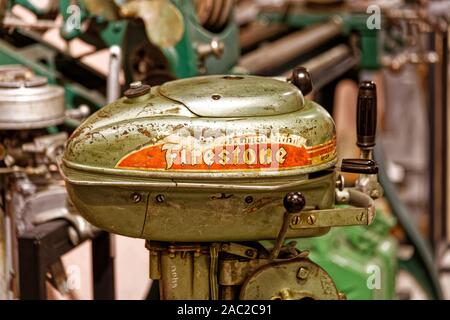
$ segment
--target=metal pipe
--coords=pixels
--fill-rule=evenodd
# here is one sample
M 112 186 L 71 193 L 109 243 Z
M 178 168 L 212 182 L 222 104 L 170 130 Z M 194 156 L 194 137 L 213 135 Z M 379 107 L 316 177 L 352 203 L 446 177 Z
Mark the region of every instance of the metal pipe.
M 107 103 L 111 103 L 119 99 L 121 94 L 120 78 L 122 54 L 121 53 L 121 49 L 118 45 L 114 45 L 110 47 L 110 52 L 109 71 L 107 79 Z
M 269 24 L 257 21 L 242 29 L 240 33 L 240 46 L 242 50 L 245 50 L 255 46 L 262 42 L 280 35 L 288 31 L 289 27 L 284 25 L 278 24 Z
M 293 33 L 283 38 L 245 55 L 240 59 L 239 67 L 244 69 L 252 74 L 260 74 L 286 63 L 301 55 L 306 53 L 312 49 L 341 34 L 343 24 L 341 18 L 334 18 L 327 23 L 307 28 Z
M 376 213 L 376 208 L 374 200 L 368 195 L 354 188 L 349 188 L 342 191 L 336 190 L 336 195 L 335 199 L 337 204 L 347 204 L 359 208 L 363 208 L 367 209 L 368 217 L 368 224 L 372 223 L 375 217 Z
M 358 63 L 358 58 L 353 53 L 350 47 L 344 44 L 341 44 L 309 60 L 302 64 L 310 73 L 314 84 L 314 90 L 318 90 L 322 87 L 340 76 L 357 65 Z M 291 72 L 283 74 L 283 78 L 288 78 L 291 76 Z
M 311 74 L 316 74 L 328 69 L 332 66 L 346 58 L 352 56 L 352 51 L 347 45 L 341 44 L 323 53 L 312 59 L 305 62 L 302 66 L 306 68 Z

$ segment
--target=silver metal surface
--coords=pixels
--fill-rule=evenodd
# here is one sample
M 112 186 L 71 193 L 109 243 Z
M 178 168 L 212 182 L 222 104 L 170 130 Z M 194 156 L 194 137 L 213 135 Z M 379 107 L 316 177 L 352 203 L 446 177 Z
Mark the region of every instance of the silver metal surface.
M 347 204 L 359 208 L 363 208 L 367 209 L 367 216 L 368 224 L 371 224 L 375 217 L 376 213 L 376 209 L 374 200 L 368 195 L 354 188 L 349 188 L 342 191 L 336 190 L 336 204 Z
M 113 45 L 110 49 L 109 71 L 107 79 L 107 103 L 111 103 L 119 99 L 121 94 L 120 83 L 120 75 L 122 63 L 122 56 L 121 49 L 118 45 Z
M 278 115 L 292 112 L 300 110 L 304 103 L 303 95 L 296 87 L 274 79 L 267 79 L 263 82 L 256 77 L 248 76 L 217 76 L 214 85 L 209 85 L 204 81 L 212 77 L 206 78 L 199 77 L 195 82 L 191 79 L 179 80 L 164 84 L 159 89 L 159 93 L 168 98 L 181 103 L 187 107 L 190 111 L 198 116 L 205 117 L 221 117 L 226 118 L 237 117 Z M 255 88 L 252 90 L 246 90 L 246 88 Z M 189 90 L 186 90 L 188 85 Z M 238 105 L 242 107 L 237 108 Z
M 64 90 L 60 87 L 52 85 L 48 85 L 45 78 L 36 76 L 23 67 L 13 66 L 0 67 L 0 129 L 5 130 L 27 129 L 42 128 L 63 123 L 65 117 Z

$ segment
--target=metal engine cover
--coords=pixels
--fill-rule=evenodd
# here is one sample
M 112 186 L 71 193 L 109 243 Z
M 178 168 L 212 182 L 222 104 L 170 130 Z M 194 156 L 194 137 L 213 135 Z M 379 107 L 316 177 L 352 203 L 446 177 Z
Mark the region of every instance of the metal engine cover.
M 287 190 L 304 192 L 309 210 L 331 209 L 334 205 L 334 170 L 325 170 L 336 164 L 335 126 L 331 117 L 321 106 L 304 98 L 301 92 L 291 83 L 270 78 L 247 76 L 207 76 L 174 81 L 151 89 L 143 85 L 134 88 L 123 98 L 105 107 L 93 115 L 78 128 L 69 139 L 61 164 L 61 170 L 66 179 L 69 193 L 78 210 L 93 224 L 114 233 L 160 241 L 190 241 L 255 240 L 276 238 L 284 213 L 282 200 Z M 312 228 L 302 227 L 288 231 L 290 236 L 311 236 L 325 233 L 330 228 L 326 224 Z
M 64 91 L 62 88 L 47 84 L 47 79 L 43 77 L 37 76 L 25 67 L 13 65 L 0 67 L 0 130 L 14 130 L 42 128 L 63 123 L 65 118 Z

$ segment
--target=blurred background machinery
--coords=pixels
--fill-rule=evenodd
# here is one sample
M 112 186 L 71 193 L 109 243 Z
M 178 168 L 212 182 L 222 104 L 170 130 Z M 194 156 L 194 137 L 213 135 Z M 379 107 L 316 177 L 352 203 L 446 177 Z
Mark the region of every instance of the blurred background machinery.
M 100 235 L 99 231 L 79 216 L 68 202 L 63 182 L 60 177 L 56 163 L 56 159 L 64 149 L 64 144 L 68 137 L 67 132 L 57 132 L 55 126 L 60 125 L 69 117 L 79 120 L 87 116 L 90 108 L 85 107 L 67 110 L 64 103 L 64 89 L 58 86 L 48 84 L 47 79 L 36 75 L 31 70 L 19 65 L 0 66 L 0 207 L 1 225 L 2 299 L 45 297 L 45 285 L 46 279 L 59 291 L 63 294 L 69 293 L 65 271 L 60 258 L 62 254 L 88 239 L 93 239 Z

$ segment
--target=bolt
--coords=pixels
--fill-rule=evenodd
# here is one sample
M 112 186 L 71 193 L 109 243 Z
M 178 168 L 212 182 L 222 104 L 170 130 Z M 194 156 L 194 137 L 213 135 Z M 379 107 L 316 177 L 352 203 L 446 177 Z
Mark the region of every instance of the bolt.
M 133 202 L 138 203 L 141 201 L 141 195 L 138 193 L 132 193 L 130 197 Z
M 159 203 L 163 203 L 165 200 L 165 196 L 161 194 L 160 194 L 156 196 L 156 201 Z
M 308 224 L 313 225 L 314 225 L 317 219 L 315 215 L 312 214 L 308 216 L 307 220 Z
M 297 274 L 297 278 L 300 280 L 306 280 L 309 274 L 309 270 L 305 267 L 300 267 Z
M 252 196 L 248 196 L 245 198 L 245 202 L 248 204 L 252 203 L 253 201 L 253 197 Z

